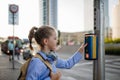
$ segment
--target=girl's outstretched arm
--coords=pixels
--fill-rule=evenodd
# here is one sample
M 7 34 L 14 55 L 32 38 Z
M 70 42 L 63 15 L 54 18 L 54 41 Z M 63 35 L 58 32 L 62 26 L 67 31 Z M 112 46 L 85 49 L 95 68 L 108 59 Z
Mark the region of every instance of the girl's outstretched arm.
M 66 60 L 65 60 L 58 58 L 58 60 L 56 62 L 56 67 L 59 68 L 70 69 L 71 68 L 82 59 L 82 55 L 84 52 L 84 48 L 88 45 L 86 44 L 84 45 L 83 43 L 80 48 L 75 52 L 73 56 Z

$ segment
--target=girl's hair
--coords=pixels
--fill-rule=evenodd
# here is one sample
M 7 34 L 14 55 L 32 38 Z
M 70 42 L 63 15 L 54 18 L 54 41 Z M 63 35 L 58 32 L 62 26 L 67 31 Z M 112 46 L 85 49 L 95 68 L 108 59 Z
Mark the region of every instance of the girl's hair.
M 52 27 L 44 25 L 45 26 L 38 27 L 40 28 L 34 27 L 30 30 L 28 38 L 29 38 L 30 45 L 30 49 L 33 50 L 32 44 L 32 40 L 34 37 L 38 45 L 41 45 L 39 46 L 44 47 L 43 39 L 48 38 L 51 36 L 53 31 L 54 31 L 56 30 Z

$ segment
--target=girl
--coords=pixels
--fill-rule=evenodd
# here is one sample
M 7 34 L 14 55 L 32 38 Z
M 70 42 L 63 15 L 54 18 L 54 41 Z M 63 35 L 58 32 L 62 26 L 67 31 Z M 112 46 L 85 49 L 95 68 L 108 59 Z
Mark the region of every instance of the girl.
M 47 67 L 40 59 L 33 57 L 28 67 L 27 71 L 26 80 L 60 80 L 61 74 L 56 68 L 69 69 L 71 68 L 82 59 L 82 55 L 83 51 L 87 44 L 81 46 L 78 50 L 78 51 L 75 52 L 73 56 L 66 60 L 61 59 L 57 57 L 55 53 L 52 53 L 56 51 L 57 38 L 57 34 L 55 29 L 51 27 L 47 26 L 42 26 L 39 28 L 33 27 L 30 31 L 29 36 L 30 44 L 30 48 L 33 49 L 31 43 L 32 45 L 32 38 L 36 38 L 35 39 L 40 48 L 39 52 L 37 53 L 41 55 L 44 60 L 49 60 L 47 61 L 51 64 L 52 68 L 52 73 Z

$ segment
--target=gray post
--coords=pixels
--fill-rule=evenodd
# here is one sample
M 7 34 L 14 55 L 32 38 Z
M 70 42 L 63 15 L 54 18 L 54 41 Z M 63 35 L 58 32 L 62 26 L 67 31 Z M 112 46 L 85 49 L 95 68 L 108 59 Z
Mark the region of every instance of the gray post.
M 93 61 L 93 80 L 105 80 L 105 57 L 104 59 L 105 53 L 105 52 L 104 48 L 105 50 L 104 45 L 104 0 L 94 0 L 94 30 L 96 35 L 97 33 L 98 39 L 98 60 Z
M 14 31 L 15 19 L 14 21 L 15 17 L 15 13 L 19 12 L 18 11 L 18 7 L 19 9 L 18 5 L 12 4 L 9 6 L 9 9 L 12 14 L 12 20 L 13 20 L 11 24 L 13 24 L 13 45 L 14 49 L 13 47 L 12 59 L 13 65 L 13 69 L 15 69 L 14 60 L 15 51 L 15 47 L 14 40 L 15 42 Z
M 15 69 L 14 61 L 15 49 L 15 43 L 14 42 L 15 42 L 14 29 L 14 13 L 11 14 L 13 14 L 13 46 L 14 44 L 13 52 L 12 57 L 13 55 L 12 59 L 13 65 L 13 69 Z

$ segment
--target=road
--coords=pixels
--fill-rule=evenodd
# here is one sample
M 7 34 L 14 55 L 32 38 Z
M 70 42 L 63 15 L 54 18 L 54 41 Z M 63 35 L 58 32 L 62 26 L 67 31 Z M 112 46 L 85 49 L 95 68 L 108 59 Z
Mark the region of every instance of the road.
M 58 69 L 62 72 L 62 76 L 61 80 L 93 80 L 93 61 L 84 60 L 84 59 L 82 60 L 71 69 Z M 114 56 L 106 55 L 105 58 L 105 80 L 120 80 L 120 56 Z M 67 59 L 72 56 L 75 51 L 80 47 L 78 46 L 63 46 L 60 50 L 56 51 L 58 52 L 58 56 L 64 59 Z M 24 59 L 23 61 L 22 59 L 18 62 L 23 63 L 24 63 Z
M 71 69 L 66 70 L 64 69 L 65 70 L 60 70 L 62 73 L 62 80 L 93 80 L 93 61 L 90 61 L 82 60 Z M 105 61 L 105 80 L 120 80 L 120 75 L 119 77 L 120 73 L 120 57 L 116 56 L 105 56 L 106 60 Z M 60 54 L 61 58 L 63 55 L 65 59 L 66 59 L 72 55 L 68 55 Z

